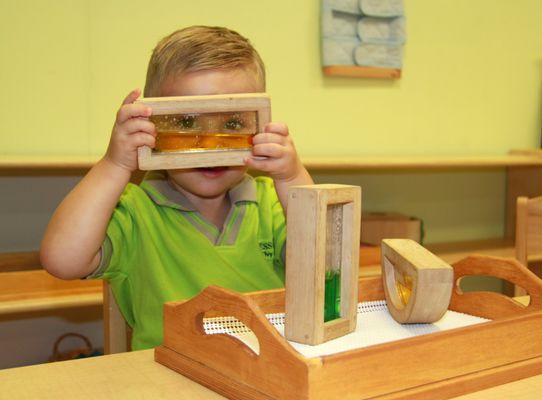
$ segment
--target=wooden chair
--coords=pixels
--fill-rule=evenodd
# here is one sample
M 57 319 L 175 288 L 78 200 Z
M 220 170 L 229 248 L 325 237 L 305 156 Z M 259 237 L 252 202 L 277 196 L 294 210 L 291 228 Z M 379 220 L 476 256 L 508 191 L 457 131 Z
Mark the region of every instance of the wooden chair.
M 131 330 L 125 321 L 113 295 L 110 285 L 104 280 L 103 283 L 103 310 L 104 332 L 104 354 L 112 354 L 130 351 L 131 349 Z
M 516 207 L 516 226 L 515 249 L 516 259 L 525 266 L 529 268 L 529 263 L 542 261 L 542 196 L 530 198 L 526 197 L 518 197 Z M 526 291 L 516 286 L 514 292 L 516 296 L 524 295 Z
M 113 295 L 111 288 L 107 282 L 103 279 L 103 310 L 104 332 L 104 354 L 112 354 L 131 351 L 131 330 L 129 326 L 125 321 Z M 134 184 L 139 185 L 143 179 L 147 171 L 137 170 L 132 173 L 130 182 Z

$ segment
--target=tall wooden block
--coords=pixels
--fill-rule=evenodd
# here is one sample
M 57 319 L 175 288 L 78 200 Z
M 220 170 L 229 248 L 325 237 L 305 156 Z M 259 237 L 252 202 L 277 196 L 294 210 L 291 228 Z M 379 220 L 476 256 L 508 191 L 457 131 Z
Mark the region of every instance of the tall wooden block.
M 270 99 L 266 93 L 244 93 L 220 95 L 143 98 L 137 102 L 149 106 L 152 110 L 151 121 L 155 124 L 158 135 L 155 149 L 145 146 L 139 148 L 138 153 L 139 170 L 169 169 L 244 165 L 244 159 L 250 155 L 253 135 L 263 131 L 264 127 L 270 120 Z
M 411 239 L 383 239 L 381 253 L 383 283 L 388 309 L 393 318 L 400 323 L 432 323 L 438 321 L 448 309 L 452 293 L 454 274 L 453 268 L 445 262 Z
M 315 345 L 351 332 L 356 328 L 360 224 L 361 212 L 361 188 L 356 186 L 324 184 L 320 185 L 296 186 L 291 188 L 288 196 L 287 221 L 285 335 L 288 340 Z M 340 294 L 339 313 L 335 318 L 325 322 L 324 317 L 325 304 L 329 307 L 332 300 L 333 281 L 340 282 Z

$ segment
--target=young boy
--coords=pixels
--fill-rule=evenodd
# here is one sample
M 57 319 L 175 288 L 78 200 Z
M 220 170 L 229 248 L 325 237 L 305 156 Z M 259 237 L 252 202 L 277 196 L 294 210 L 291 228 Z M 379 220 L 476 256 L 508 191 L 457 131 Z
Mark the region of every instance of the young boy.
M 149 107 L 134 103 L 141 93 L 135 89 L 124 100 L 118 112 L 106 154 L 68 195 L 55 212 L 46 231 L 41 248 L 41 263 L 53 275 L 66 279 L 89 277 L 108 279 L 124 317 L 133 330 L 132 346 L 134 350 L 157 346 L 162 340 L 162 310 L 164 302 L 190 298 L 212 283 L 242 292 L 282 287 L 284 278 L 285 211 L 288 186 L 313 183 L 310 176 L 299 160 L 286 124 L 272 122 L 253 138 L 252 156 L 246 160 L 246 166 L 171 170 L 149 173 L 139 187 L 128 183 L 132 172 L 137 169 L 137 148 L 144 145 L 155 147 L 156 129 L 148 117 L 153 113 Z M 258 54 L 248 41 L 237 33 L 224 28 L 196 26 L 177 31 L 160 41 L 154 50 L 149 63 L 144 97 L 202 95 L 265 92 L 264 66 Z M 265 172 L 269 177 L 250 178 L 246 173 L 248 167 Z

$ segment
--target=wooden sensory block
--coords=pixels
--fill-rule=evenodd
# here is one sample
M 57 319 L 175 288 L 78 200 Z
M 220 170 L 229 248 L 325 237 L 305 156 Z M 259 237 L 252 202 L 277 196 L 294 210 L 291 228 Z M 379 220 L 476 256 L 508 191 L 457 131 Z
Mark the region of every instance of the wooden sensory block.
M 357 306 L 357 292 L 361 203 L 361 188 L 356 186 L 326 185 L 295 186 L 290 189 L 288 197 L 287 220 L 286 283 L 285 324 L 285 335 L 288 340 L 315 345 L 351 332 L 356 328 Z M 326 322 L 324 318 L 325 306 L 335 307 L 334 299 L 328 295 L 334 289 L 340 290 L 340 311 L 337 316 Z M 339 283 L 340 288 L 330 286 L 334 280 Z
M 439 320 L 448 309 L 452 293 L 454 272 L 452 267 L 413 240 L 407 239 L 383 239 L 382 244 L 382 275 L 388 309 L 390 313 L 397 322 L 404 323 L 431 323 Z
M 243 93 L 219 95 L 143 98 L 137 102 L 149 106 L 152 110 L 151 120 L 157 128 L 157 145 L 154 150 L 147 146 L 140 147 L 138 151 L 139 170 L 168 169 L 244 165 L 244 159 L 251 154 L 252 135 L 263 131 L 265 125 L 271 120 L 270 97 L 264 93 Z

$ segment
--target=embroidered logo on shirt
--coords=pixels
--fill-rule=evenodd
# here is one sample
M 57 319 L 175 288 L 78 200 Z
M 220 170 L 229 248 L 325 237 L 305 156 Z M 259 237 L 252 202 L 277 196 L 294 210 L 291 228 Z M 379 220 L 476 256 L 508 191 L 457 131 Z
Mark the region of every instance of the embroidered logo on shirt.
M 265 258 L 268 259 L 272 260 L 274 255 L 274 251 L 273 244 L 272 242 L 260 242 L 259 245 L 260 249 L 262 252 Z

